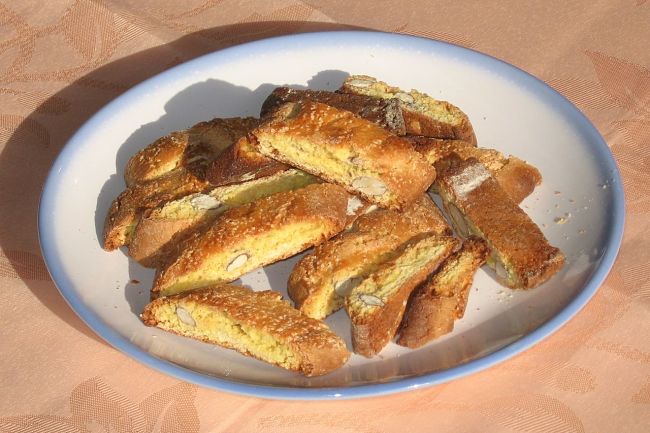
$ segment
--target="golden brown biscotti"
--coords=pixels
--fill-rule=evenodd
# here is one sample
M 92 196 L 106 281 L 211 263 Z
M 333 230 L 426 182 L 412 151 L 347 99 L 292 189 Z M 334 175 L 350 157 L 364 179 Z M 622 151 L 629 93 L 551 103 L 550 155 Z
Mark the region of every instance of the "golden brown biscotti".
M 322 103 L 340 109 L 349 111 L 386 129 L 396 135 L 405 135 L 406 131 L 401 108 L 397 99 L 383 99 L 350 93 L 340 93 L 318 90 L 299 90 L 286 87 L 278 87 L 269 95 L 262 105 L 260 117 L 264 118 L 286 102 L 301 102 L 305 100 Z
M 281 106 L 270 119 L 251 132 L 251 142 L 261 153 L 337 184 L 379 206 L 395 209 L 400 209 L 413 202 L 423 194 L 435 178 L 435 170 L 407 141 L 390 133 L 375 124 L 346 111 L 309 101 L 298 103 L 288 103 Z
M 379 353 L 394 336 L 401 321 L 410 294 L 420 284 L 452 253 L 458 243 L 454 237 L 425 234 L 417 237 L 408 243 L 398 256 L 382 265 L 351 290 L 345 301 L 345 307 L 352 324 L 352 339 L 354 352 L 367 357 L 371 357 Z
M 350 355 L 342 339 L 333 332 L 322 322 L 309 318 L 293 308 L 277 292 L 269 291 L 255 292 L 246 288 L 232 285 L 223 285 L 198 290 L 183 294 L 156 299 L 146 306 L 141 316 L 147 326 L 154 326 L 173 333 L 236 350 L 241 353 L 307 376 L 319 376 L 333 371 L 344 365 Z
M 439 234 L 452 235 L 451 230 L 440 211 L 427 194 L 401 212 L 382 209 L 360 216 L 356 221 L 351 230 L 344 232 L 316 247 L 312 253 L 302 258 L 295 266 L 288 280 L 288 292 L 295 304 L 304 314 L 317 319 L 323 319 L 343 306 L 345 296 L 371 272 L 376 270 L 378 266 L 399 254 L 399 248 L 413 237 L 421 233 L 432 232 Z
M 550 245 L 539 228 L 530 218 L 508 195 L 484 165 L 474 158 L 463 159 L 453 154 L 439 162 L 440 173 L 436 181 L 444 206 L 457 233 L 463 237 L 475 235 L 485 239 L 491 251 L 487 263 L 495 269 L 497 280 L 508 287 L 525 289 L 534 287 L 546 281 L 564 265 L 564 256 L 559 249 Z
M 182 168 L 173 171 L 165 175 L 151 180 L 136 184 L 122 192 L 112 203 L 105 220 L 103 235 L 103 248 L 109 252 L 129 243 L 141 216 L 145 210 L 154 208 L 165 202 L 178 198 L 185 195 L 203 191 L 209 187 L 208 183 L 191 172 Z
M 208 285 L 230 282 L 253 269 L 284 259 L 322 242 L 343 230 L 347 222 L 347 203 L 350 196 L 343 188 L 332 184 L 313 184 L 297 190 L 278 193 L 227 211 L 205 230 L 197 232 L 178 247 L 179 253 L 161 268 L 156 276 L 152 289 L 152 297 L 169 295 Z
M 414 145 L 414 149 L 419 152 L 435 167 L 437 163 L 452 153 L 457 154 L 460 158 L 465 159 L 472 157 L 481 162 L 493 175 L 505 191 L 518 204 L 533 192 L 536 186 L 540 185 L 543 177 L 536 168 L 524 161 L 513 156 L 507 157 L 497 150 L 476 147 L 464 141 L 458 140 L 447 140 L 424 137 L 405 137 Z
M 384 99 L 398 98 L 401 107 L 407 134 L 428 136 L 438 138 L 464 140 L 476 145 L 476 139 L 473 128 L 466 114 L 457 107 L 445 101 L 438 100 L 416 90 L 406 92 L 396 87 L 391 86 L 370 76 L 360 75 L 352 75 L 347 77 L 339 91 L 345 93 L 350 93 L 369 96 Z
M 476 272 L 485 261 L 488 253 L 487 245 L 481 238 L 471 237 L 464 241 L 460 250 L 448 257 L 430 279 L 414 290 L 409 300 L 399 331 L 398 344 L 411 348 L 418 348 L 432 340 L 452 331 L 454 326 L 454 321 L 463 317 L 469 294 L 470 288 Z
M 313 176 L 295 169 L 290 169 L 268 177 L 232 185 L 217 187 L 203 193 L 194 193 L 172 201 L 167 202 L 156 208 L 146 211 L 135 228 L 129 247 L 129 255 L 145 267 L 160 267 L 166 260 L 165 256 L 170 249 L 170 243 L 182 242 L 192 232 L 202 226 L 211 222 L 228 209 L 255 201 L 279 192 L 294 190 L 319 181 Z
M 242 137 L 237 142 L 230 146 L 209 165 L 206 171 L 206 177 L 214 186 L 226 185 L 243 182 L 254 179 L 257 179 L 272 175 L 290 169 L 287 165 L 265 156 L 258 152 L 251 144 L 248 137 Z
M 172 133 L 155 141 L 131 157 L 126 166 L 124 176 L 127 186 L 151 180 L 164 175 L 175 169 L 183 167 L 192 172 L 203 173 L 207 164 L 229 146 L 252 129 L 259 123 L 259 119 L 249 118 L 231 118 L 223 119 L 217 118 L 210 121 L 201 122 L 186 130 L 178 131 Z

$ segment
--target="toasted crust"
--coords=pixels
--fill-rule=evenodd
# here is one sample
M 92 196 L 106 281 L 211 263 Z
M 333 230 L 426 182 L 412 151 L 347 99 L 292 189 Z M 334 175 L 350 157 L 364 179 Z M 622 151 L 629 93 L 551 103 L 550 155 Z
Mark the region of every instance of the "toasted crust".
M 409 143 L 378 126 L 347 111 L 337 109 L 323 104 L 307 101 L 300 103 L 288 103 L 280 107 L 268 121 L 250 133 L 252 143 L 261 153 L 343 186 L 347 190 L 383 207 L 400 209 L 413 202 L 425 192 L 435 177 L 435 171 L 420 154 L 414 151 Z
M 280 173 L 260 179 L 233 185 L 217 187 L 203 193 L 190 194 L 179 199 L 167 202 L 156 208 L 145 211 L 135 228 L 129 247 L 129 255 L 145 267 L 159 267 L 167 260 L 166 255 L 174 249 L 174 243 L 182 243 L 192 232 L 209 223 L 230 208 L 249 203 L 276 193 L 300 188 L 318 181 L 315 177 L 295 169 L 290 169 Z
M 277 87 L 267 98 L 262 105 L 260 117 L 268 116 L 280 106 L 288 102 L 300 102 L 308 100 L 325 104 L 340 109 L 349 111 L 386 129 L 396 135 L 405 135 L 406 131 L 402 112 L 397 99 L 380 99 L 351 93 L 345 94 L 326 91 L 304 90 L 298 90 L 285 87 Z
M 167 201 L 172 200 L 185 195 L 202 191 L 208 188 L 208 183 L 191 172 L 181 168 L 173 171 L 164 176 L 149 181 L 136 184 L 122 192 L 112 203 L 105 219 L 103 237 L 103 248 L 108 251 L 114 250 L 121 246 L 128 244 L 143 212 L 148 209 L 152 209 Z
M 347 202 L 350 195 L 341 187 L 330 184 L 314 184 L 295 191 L 282 192 L 227 211 L 204 231 L 196 233 L 180 246 L 178 256 L 161 268 L 154 281 L 152 296 L 164 296 L 208 285 L 230 282 L 251 270 L 291 256 L 320 243 L 343 230 L 347 221 Z
M 428 136 L 438 138 L 464 140 L 476 145 L 476 138 L 468 116 L 457 107 L 445 101 L 437 100 L 423 93 L 413 90 L 407 92 L 365 75 L 352 75 L 345 80 L 339 92 L 358 94 L 384 99 L 390 99 L 395 98 L 399 100 L 406 127 L 407 134 Z
M 536 186 L 541 185 L 542 178 L 540 173 L 536 168 L 524 161 L 513 156 L 507 158 L 500 152 L 493 149 L 479 148 L 460 140 L 446 140 L 427 137 L 419 137 L 413 136 L 406 139 L 413 144 L 415 150 L 419 152 L 435 167 L 437 163 L 453 153 L 464 159 L 473 157 L 480 161 L 493 175 L 512 200 L 519 203 L 533 192 Z
M 237 142 L 230 146 L 209 165 L 206 171 L 206 177 L 214 186 L 226 185 L 243 182 L 268 176 L 287 170 L 289 167 L 284 164 L 260 154 L 250 143 L 248 137 L 242 137 Z
M 201 122 L 186 130 L 174 132 L 157 140 L 134 155 L 127 163 L 124 175 L 127 186 L 131 186 L 137 183 L 145 182 L 162 176 L 177 168 L 183 167 L 191 171 L 203 171 L 207 163 L 216 157 L 225 149 L 257 125 L 260 120 L 248 117 L 250 118 L 241 118 L 215 119 L 205 122 Z
M 430 341 L 452 331 L 454 326 L 454 321 L 463 317 L 469 294 L 469 290 L 477 270 L 486 261 L 488 250 L 485 241 L 476 237 L 471 237 L 464 241 L 461 249 L 446 259 L 430 280 L 415 289 L 410 298 L 400 328 L 397 343 L 410 348 L 420 347 Z
M 532 288 L 546 281 L 564 265 L 564 256 L 559 249 L 550 245 L 538 227 L 518 205 L 512 200 L 487 169 L 475 158 L 464 160 L 454 154 L 443 160 L 439 165 L 441 171 L 436 182 L 445 207 L 457 232 L 465 237 L 472 233 L 486 240 L 491 252 L 488 263 L 496 272 L 498 281 L 511 288 Z
M 343 341 L 323 323 L 303 315 L 281 299 L 280 293 L 269 291 L 255 292 L 239 286 L 224 285 L 202 289 L 185 294 L 156 299 L 146 306 L 141 316 L 146 326 L 154 326 L 178 334 L 236 350 L 245 355 L 253 357 L 308 376 L 316 376 L 326 374 L 342 366 L 350 356 Z M 177 310 L 182 308 L 184 321 L 178 315 Z
M 345 307 L 352 324 L 352 340 L 355 353 L 368 357 L 376 356 L 393 337 L 401 321 L 410 293 L 427 278 L 454 249 L 458 242 L 454 237 L 425 234 L 412 239 L 396 258 L 381 265 L 377 271 L 372 273 L 350 292 L 345 301 Z
M 514 202 L 519 203 L 533 192 L 536 186 L 540 185 L 542 181 L 541 173 L 534 167 L 525 161 L 511 155 L 502 168 L 497 171 L 494 175 L 495 179 L 511 198 Z
M 304 314 L 317 319 L 323 319 L 343 306 L 345 295 L 366 276 L 380 265 L 398 255 L 400 246 L 416 235 L 428 232 L 451 235 L 451 230 L 441 213 L 432 201 L 426 194 L 402 212 L 388 210 L 377 210 L 359 217 L 350 231 L 345 232 L 316 247 L 314 252 L 302 258 L 294 268 L 288 280 L 288 293 L 297 306 Z

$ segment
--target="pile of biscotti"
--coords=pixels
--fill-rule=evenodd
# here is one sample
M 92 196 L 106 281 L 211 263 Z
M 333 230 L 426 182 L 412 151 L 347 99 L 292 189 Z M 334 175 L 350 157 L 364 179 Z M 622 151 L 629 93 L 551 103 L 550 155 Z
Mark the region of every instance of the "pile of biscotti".
M 343 341 L 322 320 L 343 307 L 350 318 L 354 352 L 369 358 L 377 354 L 391 341 L 413 349 L 453 330 L 454 321 L 463 316 L 475 272 L 486 262 L 498 282 L 512 289 L 529 289 L 546 281 L 564 265 L 562 252 L 549 244 L 538 227 L 518 205 L 542 181 L 538 170 L 521 159 L 478 146 L 470 121 L 458 107 L 414 90 L 407 92 L 367 76 L 349 76 L 337 92 L 297 90 L 279 86 L 262 105 L 260 118 L 213 119 L 159 139 L 132 157 L 124 170 L 127 189 L 114 200 L 106 218 L 103 243 L 107 251 L 126 245 L 129 255 L 143 266 L 156 268 L 151 301 L 141 316 L 146 325 L 237 350 L 242 353 L 309 376 L 323 375 L 343 366 L 351 354 Z M 272 290 L 256 291 L 230 284 L 245 273 L 313 248 L 294 268 L 286 285 L 293 304 Z M 440 195 L 447 220 L 426 192 Z

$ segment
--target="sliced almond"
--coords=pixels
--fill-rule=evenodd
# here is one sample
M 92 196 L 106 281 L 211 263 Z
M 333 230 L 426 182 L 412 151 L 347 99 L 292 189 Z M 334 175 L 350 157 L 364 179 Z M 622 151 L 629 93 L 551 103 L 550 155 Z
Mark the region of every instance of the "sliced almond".
M 340 281 L 334 283 L 335 290 L 338 295 L 344 297 L 350 294 L 351 290 L 361 283 L 362 279 L 361 277 L 353 277 Z
M 378 297 L 374 295 L 366 294 L 362 294 L 358 296 L 360 300 L 367 305 L 372 306 L 384 306 L 384 302 Z
M 347 82 L 347 84 L 354 87 L 365 88 L 370 87 L 373 83 L 373 82 L 369 80 L 359 79 L 352 79 Z
M 234 258 L 228 265 L 227 267 L 227 271 L 232 271 L 242 266 L 247 262 L 248 258 L 249 258 L 247 254 L 243 253 Z
M 371 204 L 364 212 L 364 214 L 367 214 L 372 212 L 378 209 L 378 206 L 374 204 Z
M 496 259 L 494 261 L 494 266 L 495 272 L 497 276 L 498 277 L 504 281 L 508 281 L 508 272 L 503 264 L 500 260 Z
M 470 231 L 460 210 L 453 204 L 449 203 L 447 206 L 448 212 L 453 224 L 455 227 L 459 235 L 464 238 L 468 237 L 470 235 Z
M 195 327 L 196 326 L 196 322 L 195 321 L 189 312 L 182 307 L 178 305 L 175 311 L 175 312 L 181 322 L 189 326 Z
M 415 102 L 414 97 L 404 92 L 400 92 L 396 94 L 395 93 L 395 97 L 401 101 L 408 104 L 411 104 Z
M 352 182 L 352 187 L 360 192 L 369 196 L 380 196 L 386 193 L 388 189 L 386 185 L 383 181 L 379 179 L 366 176 L 355 178 Z
M 190 204 L 195 208 L 201 210 L 207 210 L 216 209 L 223 205 L 223 203 L 214 197 L 207 194 L 198 194 L 190 200 Z
M 354 215 L 359 208 L 363 206 L 363 204 L 361 200 L 357 197 L 353 196 L 353 197 L 349 198 L 347 204 L 346 214 L 349 215 Z

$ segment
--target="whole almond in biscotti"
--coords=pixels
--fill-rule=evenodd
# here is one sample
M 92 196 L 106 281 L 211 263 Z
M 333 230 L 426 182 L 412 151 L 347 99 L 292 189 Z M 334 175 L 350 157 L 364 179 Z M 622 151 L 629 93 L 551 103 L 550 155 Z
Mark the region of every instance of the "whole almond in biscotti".
M 529 289 L 543 283 L 561 269 L 565 260 L 563 253 L 557 248 L 550 245 L 541 230 L 519 206 L 507 194 L 488 169 L 475 158 L 462 159 L 454 153 L 438 162 L 439 172 L 436 184 L 444 206 L 457 233 L 463 237 L 474 235 L 484 239 L 491 251 L 486 263 L 495 270 L 497 281 L 511 288 Z
M 320 103 L 351 112 L 358 116 L 374 123 L 394 134 L 400 136 L 405 135 L 406 131 L 403 117 L 398 99 L 381 99 L 368 96 L 349 93 L 341 93 L 319 90 L 301 90 L 284 87 L 278 87 L 267 97 L 262 106 L 260 117 L 263 118 L 271 114 L 280 106 L 288 102 L 301 102 L 307 100 Z
M 407 134 L 427 136 L 436 138 L 464 140 L 476 146 L 476 138 L 468 116 L 457 107 L 446 101 L 437 100 L 424 93 L 414 90 L 407 92 L 387 84 L 372 77 L 363 75 L 352 75 L 345 80 L 338 92 L 370 96 L 382 99 L 397 99 L 401 107 Z
M 145 267 L 160 267 L 167 259 L 166 255 L 173 250 L 173 243 L 180 242 L 200 227 L 209 223 L 228 210 L 280 192 L 294 190 L 319 181 L 313 176 L 295 169 L 288 169 L 277 174 L 236 184 L 216 187 L 204 192 L 191 194 L 176 200 L 169 201 L 144 213 L 134 230 L 129 246 L 129 255 Z
M 303 315 L 282 298 L 280 293 L 271 291 L 256 292 L 239 286 L 229 285 L 208 287 L 190 292 L 156 299 L 146 306 L 141 316 L 146 326 L 154 326 L 173 333 L 235 350 L 245 355 L 309 376 L 319 376 L 333 371 L 345 364 L 350 355 L 343 340 L 333 332 L 322 322 Z
M 230 282 L 250 271 L 286 258 L 319 244 L 343 230 L 348 222 L 347 205 L 350 194 L 340 187 L 332 184 L 313 184 L 294 191 L 281 192 L 229 210 L 218 217 L 214 223 L 178 245 L 176 257 L 170 257 L 168 262 L 157 273 L 152 290 L 152 297 L 169 295 L 209 285 Z
M 207 182 L 186 169 L 182 168 L 172 171 L 163 176 L 144 182 L 138 183 L 126 189 L 113 201 L 105 219 L 102 245 L 105 250 L 110 251 L 129 244 L 142 215 L 149 209 L 153 209 L 168 201 L 187 195 L 203 191 L 210 187 Z
M 451 231 L 442 214 L 428 195 L 424 194 L 420 199 L 402 211 L 382 209 L 360 216 L 355 222 L 352 228 L 321 244 L 297 263 L 290 276 L 287 284 L 288 292 L 295 304 L 304 314 L 317 319 L 323 319 L 343 306 L 345 296 L 369 274 L 374 271 L 383 263 L 393 258 L 399 254 L 401 246 L 417 235 L 430 232 L 451 235 Z
M 287 103 L 281 106 L 263 123 L 250 133 L 251 142 L 259 152 L 274 159 L 293 166 L 337 184 L 377 205 L 393 209 L 401 209 L 413 202 L 423 194 L 435 178 L 435 170 L 408 142 L 373 123 L 348 112 L 319 103 L 305 101 L 298 103 Z
M 359 284 L 353 288 L 345 300 L 345 307 L 352 324 L 352 340 L 355 353 L 368 357 L 378 354 L 393 338 L 402 319 L 410 293 L 429 276 L 452 253 L 458 242 L 454 237 L 426 233 L 411 240 L 395 258 L 381 265 L 376 271 L 371 273 Z

